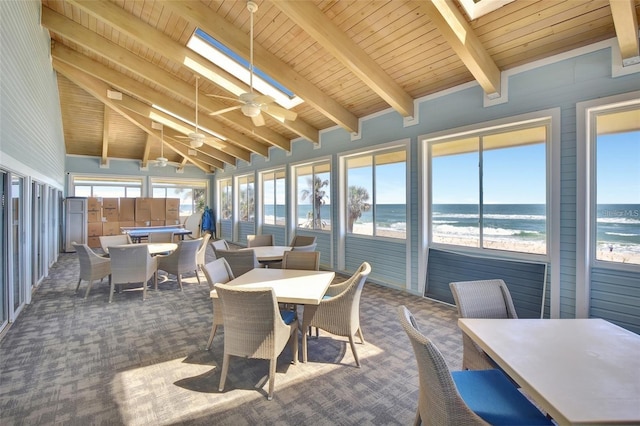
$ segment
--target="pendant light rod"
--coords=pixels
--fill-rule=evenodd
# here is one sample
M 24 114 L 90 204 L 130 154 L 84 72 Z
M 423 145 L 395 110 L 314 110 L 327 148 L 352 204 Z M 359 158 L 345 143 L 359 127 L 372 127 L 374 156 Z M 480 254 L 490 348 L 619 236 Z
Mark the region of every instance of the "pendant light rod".
M 256 3 L 252 1 L 247 1 L 247 8 L 250 12 L 250 69 L 249 67 L 250 73 L 250 93 L 253 93 L 253 75 L 254 71 L 253 56 L 254 31 L 254 13 L 259 9 Z

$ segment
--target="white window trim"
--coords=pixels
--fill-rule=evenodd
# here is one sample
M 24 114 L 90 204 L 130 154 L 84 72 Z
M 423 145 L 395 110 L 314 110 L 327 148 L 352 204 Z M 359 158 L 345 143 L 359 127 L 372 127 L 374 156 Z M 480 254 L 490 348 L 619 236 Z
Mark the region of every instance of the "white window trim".
M 286 198 L 288 181 L 286 166 L 285 165 L 276 167 L 259 171 L 257 183 L 259 186 L 259 191 L 256 191 L 256 230 L 262 230 L 263 222 L 264 200 L 263 187 L 265 174 L 283 172 L 285 173 L 285 195 L 285 213 L 287 208 Z M 286 225 L 270 224 L 267 226 L 280 227 L 286 229 Z M 275 179 L 274 184 L 275 186 Z
M 640 103 L 640 91 L 636 91 L 614 96 L 576 103 L 577 165 L 576 224 L 576 291 L 575 312 L 576 318 L 588 318 L 590 309 L 590 292 L 591 288 L 590 275 L 591 267 L 600 266 L 618 270 L 639 271 L 638 266 L 595 261 L 592 239 L 594 238 L 591 224 L 594 214 L 591 208 L 592 201 L 595 196 L 595 188 L 591 181 L 595 166 L 593 131 L 595 124 L 593 120 L 595 113 Z
M 406 253 L 406 269 L 405 274 L 406 278 L 405 289 L 411 289 L 411 257 L 410 242 L 412 233 L 411 224 L 411 212 L 410 187 L 411 183 L 410 179 L 411 173 L 411 140 L 406 138 L 375 146 L 370 149 L 357 149 L 343 152 L 338 154 L 338 198 L 337 196 L 339 214 L 337 227 L 338 255 L 338 270 L 345 270 L 346 245 L 347 229 L 346 218 L 343 213 L 346 211 L 347 199 L 347 170 L 346 163 L 349 158 L 358 157 L 366 155 L 374 155 L 378 153 L 390 151 L 404 149 L 406 153 L 406 171 L 405 182 L 406 186 L 405 191 L 407 195 L 406 208 L 406 236 L 404 240 L 407 248 Z M 351 234 L 356 237 L 377 239 L 386 237 L 378 237 L 356 234 Z M 394 238 L 388 239 L 394 242 L 399 242 L 403 240 Z
M 146 197 L 149 192 L 150 185 L 146 176 L 127 175 L 98 174 L 84 173 L 69 173 L 68 175 L 67 194 L 75 194 L 75 188 L 74 179 L 84 177 L 96 179 L 109 179 L 122 178 L 141 181 L 141 197 Z
M 549 121 L 549 137 L 547 153 L 547 204 L 548 208 L 547 227 L 547 255 L 522 254 L 517 252 L 499 253 L 490 252 L 494 257 L 498 256 L 513 259 L 544 261 L 551 265 L 550 312 L 551 319 L 559 317 L 560 297 L 560 202 L 561 181 L 560 177 L 561 151 L 561 108 L 553 108 L 544 110 L 468 125 L 456 128 L 418 136 L 419 169 L 422 175 L 418 182 L 418 208 L 419 216 L 418 227 L 420 250 L 418 269 L 418 289 L 420 294 L 424 294 L 427 266 L 426 262 L 429 245 L 428 237 L 430 228 L 429 217 L 429 210 L 431 203 L 430 183 L 429 142 L 458 137 L 474 133 L 496 130 L 538 122 Z M 461 251 L 465 251 L 465 247 L 460 247 Z M 485 249 L 480 254 L 488 253 Z

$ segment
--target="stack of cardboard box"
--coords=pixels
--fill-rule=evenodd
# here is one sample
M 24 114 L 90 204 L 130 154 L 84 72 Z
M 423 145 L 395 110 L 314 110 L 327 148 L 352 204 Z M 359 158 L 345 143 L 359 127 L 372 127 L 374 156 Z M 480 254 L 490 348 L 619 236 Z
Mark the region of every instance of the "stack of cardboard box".
M 93 197 L 88 199 L 88 245 L 93 248 L 100 247 L 99 236 L 106 235 L 121 235 L 120 227 L 135 227 L 175 225 L 180 225 L 179 208 L 180 198 L 98 198 Z

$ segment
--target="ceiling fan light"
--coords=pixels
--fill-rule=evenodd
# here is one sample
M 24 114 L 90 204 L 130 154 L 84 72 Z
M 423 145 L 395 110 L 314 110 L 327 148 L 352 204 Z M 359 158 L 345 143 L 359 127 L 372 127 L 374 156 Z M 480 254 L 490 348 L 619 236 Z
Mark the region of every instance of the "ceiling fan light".
M 248 104 L 244 104 L 241 108 L 241 110 L 244 115 L 248 117 L 255 117 L 259 115 L 261 111 L 259 106 Z
M 200 139 L 191 139 L 190 144 L 191 147 L 194 148 L 198 148 L 202 147 L 203 143 L 204 142 Z
M 158 157 L 156 160 L 158 166 L 161 167 L 166 167 L 168 163 L 168 159 L 164 157 Z

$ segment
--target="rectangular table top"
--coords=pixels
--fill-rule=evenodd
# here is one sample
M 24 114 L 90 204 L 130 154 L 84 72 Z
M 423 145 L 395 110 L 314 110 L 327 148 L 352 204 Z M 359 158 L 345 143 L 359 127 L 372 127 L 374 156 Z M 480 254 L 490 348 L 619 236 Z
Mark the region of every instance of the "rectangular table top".
M 149 233 L 160 232 L 172 232 L 176 235 L 182 235 L 191 234 L 192 231 L 182 227 L 172 226 L 160 226 L 156 227 L 122 227 L 121 230 L 124 233 L 128 234 L 132 237 L 148 237 Z
M 332 281 L 336 274 L 331 271 L 318 271 L 283 269 L 276 269 L 256 268 L 227 283 L 227 285 L 253 288 L 270 287 L 274 289 L 278 302 L 295 304 L 318 305 L 322 299 Z M 212 298 L 218 298 L 217 293 L 214 289 L 210 294 Z
M 640 424 L 640 336 L 602 319 L 479 319 L 461 318 L 458 322 L 461 329 L 504 369 L 541 408 L 547 412 L 560 424 Z

